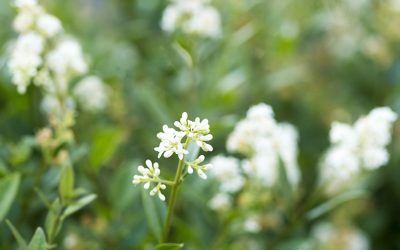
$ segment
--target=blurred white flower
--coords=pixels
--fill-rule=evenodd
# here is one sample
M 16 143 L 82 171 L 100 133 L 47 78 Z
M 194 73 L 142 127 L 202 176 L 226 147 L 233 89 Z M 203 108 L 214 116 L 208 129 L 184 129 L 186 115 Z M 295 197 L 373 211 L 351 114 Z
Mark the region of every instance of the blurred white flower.
M 261 230 L 261 226 L 259 222 L 259 217 L 254 215 L 252 215 L 245 220 L 243 224 L 243 227 L 246 232 L 252 233 L 256 233 L 260 231 Z
M 227 192 L 232 193 L 237 191 L 241 189 L 244 184 L 244 178 L 241 174 L 240 169 L 239 162 L 236 158 L 232 157 L 227 157 L 220 155 L 212 158 L 211 161 L 211 165 L 213 166 L 210 171 L 213 176 L 220 182 L 220 188 L 222 192 Z
M 79 81 L 73 89 L 73 93 L 77 100 L 81 105 L 83 109 L 92 112 L 97 112 L 105 109 L 108 103 L 108 95 L 107 90 L 108 90 L 103 82 L 99 77 L 95 76 L 88 76 Z
M 41 53 L 42 53 L 44 46 L 44 41 L 42 37 L 36 33 L 30 32 L 19 36 L 11 53 L 11 57 L 8 63 L 8 66 L 12 75 L 13 82 L 17 87 L 18 92 L 21 94 L 25 93 L 27 88 L 30 83 L 32 78 L 36 75 L 38 68 L 42 63 Z
M 53 50 L 48 53 L 46 60 L 47 66 L 53 71 L 57 78 L 62 79 L 70 79 L 70 78 L 87 72 L 88 66 L 84 58 L 80 44 L 76 41 L 70 38 L 63 40 L 59 42 Z
M 36 24 L 38 29 L 41 33 L 47 37 L 51 37 L 55 35 L 59 32 L 61 31 L 62 27 L 61 23 L 59 19 L 52 15 L 46 14 L 44 14 L 39 17 Z
M 15 3 L 15 5 L 16 7 L 21 9 L 26 8 L 34 7 L 38 5 L 37 2 L 37 0 L 16 0 Z
M 261 180 L 263 184 L 270 186 L 274 185 L 278 179 L 279 167 L 281 161 L 286 173 L 289 181 L 294 188 L 300 180 L 300 173 L 297 162 L 298 148 L 297 149 L 298 133 L 294 126 L 286 123 L 277 123 L 274 118 L 274 114 L 272 108 L 264 103 L 260 104 L 253 106 L 248 110 L 246 118 L 240 121 L 229 136 L 227 143 L 227 147 L 230 152 L 238 152 L 244 154 L 249 159 L 243 162 L 243 170 L 251 177 L 256 178 Z
M 163 128 L 163 132 L 158 133 L 157 136 L 161 141 L 158 147 L 154 148 L 154 150 L 158 152 L 158 157 L 159 159 L 162 155 L 166 158 L 169 158 L 173 153 L 177 154 L 180 160 L 182 160 L 184 155 L 188 153 L 181 141 L 185 135 L 185 132 L 179 131 L 174 130 L 176 129 L 170 128 L 166 125 L 164 125 Z
M 69 97 L 65 100 L 64 99 L 65 102 L 62 106 L 60 102 L 54 95 L 45 95 L 42 100 L 40 106 L 42 111 L 46 114 L 58 114 L 62 112 L 62 108 L 64 107 L 68 109 L 69 110 L 74 110 L 75 108 L 75 103 L 73 99 Z
M 338 190 L 360 174 L 363 169 L 368 170 L 375 169 L 386 164 L 389 159 L 389 155 L 385 147 L 391 142 L 391 128 L 393 123 L 397 118 L 397 114 L 387 107 L 374 108 L 368 115 L 357 120 L 353 126 L 337 122 L 332 123 L 332 127 L 330 133 L 331 147 L 327 152 L 322 165 L 322 181 L 328 183 L 328 191 Z
M 167 32 L 172 32 L 177 30 L 181 30 L 185 33 L 207 37 L 218 37 L 221 33 L 221 24 L 219 12 L 215 8 L 208 4 L 208 1 L 198 0 L 190 0 L 186 1 L 176 1 L 170 4 L 164 11 L 161 22 L 161 28 Z
M 156 162 L 152 163 L 150 160 L 146 160 L 146 168 L 141 165 L 138 167 L 138 171 L 141 175 L 134 175 L 132 182 L 134 184 L 139 184 L 143 183 L 145 189 L 149 189 L 152 183 L 156 183 L 155 187 L 150 191 L 150 195 L 154 195 L 157 194 L 160 199 L 164 201 L 166 197 L 162 194 L 162 190 L 166 189 L 166 185 L 160 182 L 160 181 L 159 177 L 161 172 L 160 173 L 159 164 Z
M 209 203 L 209 207 L 214 210 L 221 211 L 226 211 L 230 209 L 232 204 L 232 199 L 230 195 L 226 193 L 221 192 L 219 193 L 218 193 L 211 199 Z
M 326 222 L 322 222 L 313 227 L 312 232 L 313 237 L 317 244 L 319 249 L 328 249 L 359 250 L 369 250 L 369 243 L 367 237 L 360 231 L 354 228 L 346 226 L 338 227 L 330 223 Z

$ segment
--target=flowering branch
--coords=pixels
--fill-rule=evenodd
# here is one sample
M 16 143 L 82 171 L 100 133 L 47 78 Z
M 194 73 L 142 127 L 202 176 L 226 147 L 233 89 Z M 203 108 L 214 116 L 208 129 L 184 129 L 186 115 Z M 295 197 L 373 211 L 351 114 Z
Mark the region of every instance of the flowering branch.
M 173 214 L 179 187 L 187 173 L 192 174 L 195 170 L 199 176 L 203 179 L 207 178 L 205 171 L 211 168 L 211 164 L 200 165 L 205 159 L 204 155 L 200 155 L 196 160 L 186 162 L 185 157 L 189 152 L 189 145 L 193 142 L 205 152 L 213 150 L 212 146 L 208 143 L 212 138 L 207 118 L 202 120 L 197 117 L 194 121 L 188 120 L 188 116 L 185 111 L 180 119 L 173 124 L 180 130 L 178 131 L 165 125 L 163 127 L 163 132 L 158 133 L 157 136 L 161 141 L 158 147 L 154 148 L 159 158 L 162 156 L 168 158 L 175 154 L 177 155 L 179 160 L 176 171 L 175 176 L 173 181 L 165 180 L 160 178 L 161 171 L 157 162 L 152 163 L 150 160 L 146 160 L 146 167 L 140 166 L 138 168 L 139 175 L 133 175 L 132 184 L 144 184 L 144 189 L 150 189 L 151 186 L 154 185 L 150 192 L 152 196 L 156 194 L 164 202 L 165 196 L 161 191 L 166 189 L 166 184 L 172 187 L 169 199 L 167 215 L 162 237 L 162 242 L 167 242 L 170 229 L 172 222 Z

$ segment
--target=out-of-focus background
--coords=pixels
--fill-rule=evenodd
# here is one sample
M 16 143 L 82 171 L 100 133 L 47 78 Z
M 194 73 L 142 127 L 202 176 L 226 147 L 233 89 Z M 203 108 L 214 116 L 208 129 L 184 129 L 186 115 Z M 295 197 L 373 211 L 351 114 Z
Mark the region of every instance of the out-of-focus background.
M 78 110 L 75 131 L 78 148 L 76 154 L 83 155 L 74 166 L 80 186 L 98 195 L 97 200 L 67 221 L 61 233 L 59 249 L 142 249 L 151 239 L 142 207 L 141 188 L 132 185 L 131 180 L 137 166 L 147 159 L 155 159 L 154 147 L 159 144 L 156 135 L 164 124 L 172 124 L 184 110 L 190 115 L 210 119 L 214 150 L 209 156 L 226 152 L 226 139 L 236 123 L 245 116 L 246 110 L 252 105 L 262 102 L 272 105 L 277 120 L 290 122 L 299 129 L 299 161 L 302 173 L 301 188 L 309 191 L 315 187 L 319 160 L 329 145 L 329 129 L 332 121 L 337 120 L 350 123 L 373 108 L 379 106 L 390 106 L 395 112 L 400 113 L 400 0 L 330 0 L 316 1 L 272 0 L 215 0 L 210 3 L 220 12 L 222 33 L 214 39 L 166 33 L 160 27 L 163 11 L 171 2 L 158 0 L 79 0 L 59 1 L 41 0 L 47 11 L 60 19 L 65 30 L 80 42 L 91 67 L 90 72 L 100 77 L 110 88 L 111 100 L 104 113 L 86 114 Z M 17 36 L 11 27 L 16 11 L 10 0 L 0 0 L 0 144 L 0 175 L 5 174 L 3 165 L 8 164 L 6 158 L 15 147 L 24 147 L 19 142 L 23 137 L 34 134 L 48 122 L 40 109 L 41 91 L 31 86 L 25 95 L 20 95 L 13 84 L 6 65 L 12 40 Z M 388 165 L 374 172 L 368 187 L 372 194 L 370 199 L 356 202 L 343 209 L 342 213 L 355 213 L 352 223 L 367 236 L 371 249 L 400 249 L 400 187 L 399 128 L 395 127 L 393 141 L 389 148 L 391 159 Z M 214 240 L 219 227 L 215 213 L 206 206 L 212 194 L 198 178 L 190 178 L 185 184 L 178 206 L 174 237 L 178 241 L 184 241 L 190 249 L 206 249 Z M 30 237 L 37 226 L 43 224 L 46 209 L 31 189 L 33 184 L 25 181 L 23 175 L 20 189 L 31 195 L 19 199 L 11 208 L 8 217 L 22 234 Z M 15 167 L 23 165 L 33 173 L 41 153 L 34 151 L 25 152 L 14 156 Z M 0 225 L 0 249 L 12 249 L 16 242 L 3 221 Z M 159 160 L 167 176 L 173 176 L 175 161 Z M 184 60 L 187 50 L 192 56 L 191 64 Z M 51 183 L 52 177 L 48 176 L 46 182 Z

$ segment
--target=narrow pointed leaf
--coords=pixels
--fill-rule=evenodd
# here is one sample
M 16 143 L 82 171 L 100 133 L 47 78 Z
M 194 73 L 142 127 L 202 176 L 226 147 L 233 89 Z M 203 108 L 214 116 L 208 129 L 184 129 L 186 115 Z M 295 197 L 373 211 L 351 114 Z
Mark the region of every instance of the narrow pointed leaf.
M 6 222 L 11 231 L 13 235 L 17 241 L 20 250 L 21 249 L 25 249 L 27 248 L 27 244 L 23 237 L 21 235 L 18 231 L 13 225 L 10 221 L 6 220 Z
M 28 246 L 28 250 L 46 250 L 46 244 L 47 246 L 45 235 L 42 229 L 39 227 L 36 231 Z
M 1 179 L 0 180 L 0 222 L 2 221 L 8 212 L 14 200 L 17 193 L 20 182 L 20 175 L 19 173 L 16 173 L 9 175 Z

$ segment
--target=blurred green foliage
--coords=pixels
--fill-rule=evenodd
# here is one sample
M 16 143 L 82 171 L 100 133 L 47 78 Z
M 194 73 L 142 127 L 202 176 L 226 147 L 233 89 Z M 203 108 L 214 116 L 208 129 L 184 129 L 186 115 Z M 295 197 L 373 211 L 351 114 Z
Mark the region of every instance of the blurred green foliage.
M 251 105 L 264 101 L 274 107 L 277 119 L 289 121 L 298 127 L 300 134 L 300 162 L 302 174 L 302 189 L 310 191 L 315 187 L 318 160 L 328 146 L 328 130 L 332 120 L 351 121 L 376 106 L 388 105 L 400 113 L 400 31 L 398 27 L 400 12 L 389 7 L 389 1 L 367 0 L 313 1 L 274 0 L 216 0 L 212 2 L 222 14 L 223 37 L 215 40 L 190 38 L 181 34 L 174 36 L 163 33 L 159 25 L 162 13 L 168 2 L 159 0 L 83 0 L 58 1 L 42 0 L 48 11 L 60 18 L 66 30 L 80 41 L 90 61 L 92 72 L 102 78 L 112 89 L 112 100 L 106 112 L 96 115 L 78 114 L 75 129 L 77 145 L 72 153 L 76 183 L 98 196 L 95 202 L 72 216 L 61 231 L 60 244 L 65 246 L 77 239 L 79 243 L 77 249 L 147 249 L 154 239 L 151 233 L 159 235 L 160 219 L 147 214 L 151 210 L 163 213 L 163 205 L 144 194 L 142 199 L 140 188 L 132 186 L 131 179 L 139 163 L 154 156 L 153 148 L 157 145 L 156 134 L 164 123 L 170 124 L 184 111 L 196 116 L 208 118 L 212 127 L 214 154 L 224 153 L 226 139 L 234 125 Z M 8 218 L 26 239 L 34 236 L 33 244 L 40 244 L 43 231 L 35 229 L 44 223 L 47 209 L 35 189 L 45 192 L 55 198 L 56 171 L 40 172 L 43 160 L 38 150 L 31 146 L 29 138 L 47 123 L 39 107 L 41 92 L 32 86 L 26 95 L 19 95 L 11 82 L 6 63 L 10 41 L 16 36 L 12 29 L 12 20 L 15 14 L 11 1 L 3 0 L 0 4 L 0 40 L 1 48 L 0 69 L 0 243 L 0 249 L 15 249 L 16 242 L 3 218 Z M 391 163 L 377 171 L 370 182 L 371 198 L 354 220 L 369 236 L 372 249 L 400 249 L 400 187 L 399 180 L 400 131 L 397 127 L 391 149 Z M 213 190 L 211 185 L 190 177 L 178 202 L 176 219 L 173 235 L 175 242 L 184 242 L 187 249 L 209 249 L 223 226 L 219 223 L 216 215 L 206 207 Z M 299 249 L 302 243 L 294 235 L 288 247 L 283 245 L 281 249 Z M 166 161 L 159 160 L 168 176 L 172 176 L 175 168 Z

